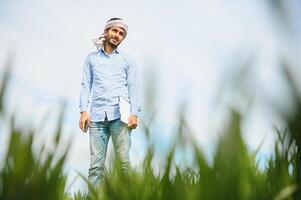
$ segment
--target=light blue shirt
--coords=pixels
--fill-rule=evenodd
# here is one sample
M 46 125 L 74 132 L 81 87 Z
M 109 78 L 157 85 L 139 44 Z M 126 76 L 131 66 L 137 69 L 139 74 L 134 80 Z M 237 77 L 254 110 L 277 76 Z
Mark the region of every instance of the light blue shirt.
M 132 57 L 118 49 L 114 50 L 111 54 L 107 54 L 102 47 L 99 51 L 90 53 L 85 60 L 83 68 L 83 74 L 81 84 L 80 101 L 79 105 L 80 111 L 88 111 L 90 105 L 90 121 L 104 121 L 106 114 L 109 121 L 120 118 L 119 101 L 119 97 L 124 97 L 129 103 L 130 101 L 131 114 L 137 115 L 140 110 L 138 103 L 138 91 L 137 72 L 136 65 Z

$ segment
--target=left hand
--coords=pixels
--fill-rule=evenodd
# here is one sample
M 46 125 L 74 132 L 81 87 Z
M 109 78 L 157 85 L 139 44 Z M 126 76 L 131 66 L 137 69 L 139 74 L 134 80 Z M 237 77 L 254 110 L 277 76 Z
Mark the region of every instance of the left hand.
M 136 115 L 130 115 L 128 119 L 128 124 L 129 128 L 134 129 L 138 126 L 138 119 Z

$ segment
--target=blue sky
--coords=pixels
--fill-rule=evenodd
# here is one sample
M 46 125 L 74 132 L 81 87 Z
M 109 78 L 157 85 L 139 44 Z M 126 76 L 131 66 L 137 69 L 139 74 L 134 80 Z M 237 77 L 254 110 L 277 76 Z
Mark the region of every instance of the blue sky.
M 67 100 L 68 104 L 64 126 L 68 137 L 73 137 L 74 143 L 66 170 L 74 176 L 76 170 L 86 174 L 89 163 L 89 155 L 88 136 L 82 134 L 77 127 L 79 118 L 78 107 L 79 90 L 83 60 L 88 53 L 95 50 L 91 41 L 102 32 L 106 21 L 112 17 L 123 17 L 129 24 L 129 34 L 120 48 L 130 52 L 138 63 L 141 103 L 143 110 L 141 117 L 146 119 L 148 108 L 143 107 L 147 101 L 144 89 L 149 83 L 149 73 L 155 73 L 153 83 L 156 87 L 156 95 L 153 106 L 159 111 L 153 126 L 153 139 L 158 145 L 158 152 L 162 151 L 172 136 L 177 117 L 177 107 L 183 101 L 187 102 L 185 116 L 189 125 L 194 131 L 194 136 L 206 153 L 210 155 L 220 134 L 224 129 L 229 118 L 229 106 L 245 111 L 248 107 L 249 116 L 245 117 L 242 129 L 250 149 L 255 149 L 265 137 L 265 141 L 260 155 L 269 155 L 275 137 L 272 126 L 276 124 L 281 126 L 281 120 L 270 103 L 284 110 L 293 109 L 288 98 L 283 98 L 290 95 L 284 82 L 278 62 L 282 53 L 289 55 L 293 63 L 300 63 L 300 34 L 296 34 L 293 42 L 285 31 L 275 21 L 267 4 L 261 1 L 182 0 L 166 1 L 153 0 L 148 2 L 135 0 L 123 1 L 39 1 L 31 0 L 18 2 L 3 0 L 0 4 L 0 70 L 2 74 L 5 60 L 10 51 L 14 57 L 14 66 L 7 106 L 9 112 L 16 111 L 21 122 L 37 125 L 41 122 L 41 118 L 49 109 L 56 110 L 59 99 L 63 98 Z M 145 139 L 140 129 L 133 134 L 131 155 L 132 163 L 137 164 L 142 160 L 145 144 Z M 289 0 L 287 5 L 292 23 L 292 30 L 296 33 L 300 33 L 300 7 L 295 0 Z M 48 124 L 43 130 L 41 141 L 51 136 L 51 125 L 55 123 L 55 112 L 47 116 Z M 253 58 L 244 81 L 239 80 L 242 66 Z M 5 148 L 6 135 L 0 135 L 0 150 Z M 253 99 L 252 107 L 247 106 L 249 98 Z M 300 75 L 300 69 L 295 69 Z

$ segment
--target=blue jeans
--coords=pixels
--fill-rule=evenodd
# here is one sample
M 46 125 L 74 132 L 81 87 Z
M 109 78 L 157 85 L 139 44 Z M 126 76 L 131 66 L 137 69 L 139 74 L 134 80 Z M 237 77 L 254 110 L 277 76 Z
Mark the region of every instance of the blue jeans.
M 103 178 L 105 173 L 105 162 L 108 142 L 111 135 L 114 148 L 116 158 L 120 159 L 123 170 L 125 171 L 130 167 L 129 153 L 131 142 L 130 134 L 131 130 L 119 119 L 115 119 L 117 120 L 98 122 L 91 122 L 90 131 L 90 149 L 91 161 L 89 171 L 89 181 L 95 185 L 99 184 Z

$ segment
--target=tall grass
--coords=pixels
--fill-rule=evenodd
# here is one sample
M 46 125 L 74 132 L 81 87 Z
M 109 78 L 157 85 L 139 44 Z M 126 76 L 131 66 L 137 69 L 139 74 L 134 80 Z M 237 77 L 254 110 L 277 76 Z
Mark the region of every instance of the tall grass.
M 17 199 L 47 199 L 51 200 L 56 199 L 65 199 L 65 195 L 64 190 L 66 182 L 66 176 L 63 172 L 63 168 L 66 161 L 67 154 L 70 144 L 67 144 L 67 147 L 64 153 L 58 153 L 60 142 L 62 123 L 58 123 L 57 131 L 56 131 L 53 143 L 54 147 L 52 151 L 46 150 L 45 145 L 41 145 L 38 155 L 34 149 L 33 145 L 36 135 L 35 130 L 25 130 L 16 126 L 14 117 L 7 119 L 9 117 L 4 116 L 4 98 L 7 91 L 7 86 L 9 82 L 10 67 L 9 64 L 1 80 L 3 80 L 0 91 L 0 114 L 2 118 L 10 124 L 4 124 L 9 127 L 9 140 L 7 152 L 5 158 L 1 159 L 2 162 L 0 166 L 0 199 L 10 200 Z
M 10 122 L 10 138 L 8 148 L 0 174 L 0 199 L 118 199 L 122 200 L 171 199 L 252 199 L 301 199 L 300 185 L 301 177 L 301 130 L 301 99 L 292 75 L 286 70 L 286 76 L 294 93 L 297 104 L 295 113 L 287 118 L 287 128 L 284 132 L 276 129 L 275 133 L 279 137 L 275 145 L 273 155 L 269 158 L 265 169 L 259 168 L 255 153 L 250 152 L 242 138 L 240 129 L 241 117 L 238 113 L 233 112 L 228 129 L 224 132 L 218 143 L 213 162 L 209 163 L 200 149 L 193 139 L 188 139 L 187 145 L 193 146 L 193 157 L 196 164 L 190 168 L 182 169 L 174 163 L 175 151 L 182 146 L 181 141 L 184 135 L 191 135 L 184 119 L 180 120 L 178 134 L 166 158 L 165 166 L 160 174 L 156 174 L 153 168 L 154 145 L 149 142 L 148 150 L 140 171 L 130 169 L 126 174 L 122 171 L 118 159 L 99 187 L 94 187 L 82 176 L 86 180 L 89 187 L 89 193 L 77 192 L 73 194 L 66 194 L 66 175 L 63 170 L 69 148 L 58 158 L 56 148 L 60 145 L 61 123 L 59 123 L 54 141 L 55 147 L 53 151 L 47 153 L 43 146 L 36 157 L 33 150 L 33 143 L 35 139 L 35 131 L 30 131 L 25 134 L 24 130 L 15 127 L 13 118 Z M 0 100 L 2 108 L 6 83 L 9 79 L 6 72 L 1 88 Z M 149 134 L 149 127 L 145 126 L 145 132 Z

